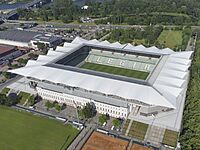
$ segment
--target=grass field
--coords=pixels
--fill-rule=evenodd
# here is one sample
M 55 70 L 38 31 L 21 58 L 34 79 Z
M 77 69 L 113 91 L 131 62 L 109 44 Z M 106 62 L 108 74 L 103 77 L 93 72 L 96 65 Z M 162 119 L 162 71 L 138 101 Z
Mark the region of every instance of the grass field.
M 63 125 L 62 123 L 55 120 L 50 119 L 42 117 L 32 115 L 31 113 L 21 112 L 5 107 L 0 106 L 0 130 L 1 128 L 0 135 L 0 149 L 3 150 L 64 150 L 71 142 L 76 136 L 78 134 L 78 130 L 77 130 L 69 125 Z
M 22 106 L 26 101 L 31 95 L 28 93 L 24 92 L 20 92 L 18 96 L 19 96 L 20 100 L 19 104 L 20 103 Z
M 165 45 L 164 46 L 169 48 L 174 49 L 178 46 L 181 46 L 182 44 L 182 31 L 165 30 L 164 30 L 163 30 L 157 40 L 159 44 Z
M 166 129 L 165 132 L 163 140 L 163 142 L 161 143 L 175 147 L 177 143 L 178 133 L 178 132 Z
M 130 121 L 131 120 L 127 119 L 122 131 L 122 134 L 125 135 L 127 129 L 130 122 Z
M 148 72 L 144 72 L 140 71 L 132 70 L 121 68 L 110 66 L 98 64 L 90 63 L 87 62 L 81 66 L 81 68 L 97 71 L 102 72 L 109 73 L 111 74 L 124 76 L 129 77 L 140 79 L 141 79 L 145 80 L 147 77 L 149 73 Z
M 1 94 L 3 94 L 7 95 L 10 90 L 9 88 L 4 88 L 1 92 Z
M 142 122 L 133 121 L 133 122 L 130 129 L 128 134 L 129 136 L 140 140 L 143 141 L 145 137 L 148 127 L 148 124 L 140 123 Z

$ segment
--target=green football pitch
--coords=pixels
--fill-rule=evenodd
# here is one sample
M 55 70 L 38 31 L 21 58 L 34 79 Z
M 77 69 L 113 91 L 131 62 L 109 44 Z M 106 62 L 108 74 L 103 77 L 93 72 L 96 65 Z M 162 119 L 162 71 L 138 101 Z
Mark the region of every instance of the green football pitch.
M 69 125 L 64 125 L 60 122 L 55 120 L 33 115 L 33 114 L 25 112 L 21 112 L 5 107 L 0 106 L 0 149 L 3 150 L 65 150 L 77 135 L 79 131 L 71 126 Z
M 91 63 L 85 62 L 87 63 L 85 63 L 80 67 L 82 68 L 96 71 L 108 73 L 116 75 L 119 75 L 129 77 L 145 80 L 147 77 L 149 73 L 148 72 L 144 72 L 140 71 L 127 69 L 116 67 L 104 65 Z

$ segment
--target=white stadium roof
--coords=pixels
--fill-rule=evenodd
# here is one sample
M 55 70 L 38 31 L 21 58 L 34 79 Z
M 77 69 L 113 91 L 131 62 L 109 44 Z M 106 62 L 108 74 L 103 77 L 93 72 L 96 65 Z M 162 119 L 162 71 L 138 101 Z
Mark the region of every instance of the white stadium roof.
M 131 99 L 136 100 L 149 105 L 160 106 L 176 109 L 176 100 L 183 90 L 184 86 L 183 86 L 186 82 L 186 76 L 188 72 L 191 62 L 190 58 L 193 52 L 189 51 L 181 52 L 175 52 L 169 48 L 163 49 L 159 49 L 155 47 L 146 48 L 142 45 L 136 46 L 129 44 L 125 44 L 123 45 L 117 42 L 115 43 L 110 43 L 107 41 L 100 42 L 95 39 L 90 41 L 77 37 L 70 43 L 65 43 L 63 47 L 59 47 L 54 51 L 50 50 L 46 56 L 39 56 L 37 60 L 29 60 L 26 66 L 24 67 L 12 70 L 9 70 L 9 72 L 21 75 L 27 77 L 31 77 L 36 79 L 49 81 L 55 83 L 59 83 L 74 87 L 79 87 L 91 91 L 95 91 L 103 93 L 109 95 L 115 95 L 127 99 Z M 145 53 L 159 54 L 165 56 L 165 61 L 163 65 L 157 73 L 155 80 L 152 80 L 152 82 L 146 85 L 141 84 L 122 81 L 110 78 L 106 78 L 99 76 L 88 74 L 81 73 L 59 68 L 55 68 L 44 64 L 46 64 L 72 51 L 85 45 L 92 46 L 96 46 L 104 48 L 117 48 L 123 50 L 123 49 L 136 52 Z

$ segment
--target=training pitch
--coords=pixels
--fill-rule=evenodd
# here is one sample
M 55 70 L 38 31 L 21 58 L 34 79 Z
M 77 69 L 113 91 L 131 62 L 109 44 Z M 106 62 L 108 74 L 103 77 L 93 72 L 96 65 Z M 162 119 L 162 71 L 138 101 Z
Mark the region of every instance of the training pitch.
M 9 108 L 0 106 L 0 130 L 1 128 L 0 137 L 0 149 L 5 150 L 65 150 L 77 135 L 78 134 L 78 130 L 69 125 L 62 125 L 64 124 L 58 121 L 34 115 L 30 113 L 22 112 L 17 111 Z

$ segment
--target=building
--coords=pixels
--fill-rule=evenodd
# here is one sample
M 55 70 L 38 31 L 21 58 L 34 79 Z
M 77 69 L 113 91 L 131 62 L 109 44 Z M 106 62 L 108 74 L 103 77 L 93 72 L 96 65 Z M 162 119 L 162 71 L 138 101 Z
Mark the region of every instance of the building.
M 62 38 L 59 36 L 53 36 L 48 34 L 44 34 L 42 35 L 38 35 L 33 38 L 30 42 L 32 47 L 36 49 L 37 48 L 37 44 L 38 42 L 41 43 L 46 44 L 44 45 L 48 48 L 56 48 L 56 46 L 62 43 Z
M 39 34 L 40 33 L 35 32 L 31 32 L 20 30 L 4 30 L 6 31 L 1 31 L 0 34 L 0 44 L 4 44 L 9 45 L 20 47 L 28 47 L 30 46 L 29 43 L 35 36 Z
M 3 64 L 9 60 L 10 60 L 14 59 L 20 56 L 21 54 L 22 56 L 22 52 L 18 50 L 16 50 L 16 48 L 12 46 L 4 45 L 0 45 L 0 64 Z
M 49 35 L 43 34 L 43 33 L 27 31 L 23 30 L 19 30 L 13 29 L 15 30 L 11 30 L 1 31 L 0 34 L 0 44 L 13 45 L 11 46 L 24 47 L 32 48 L 36 49 L 37 47 L 37 43 L 35 42 L 40 42 L 45 44 L 50 47 L 55 47 L 61 43 L 62 42 L 62 38 L 60 37 Z
M 147 48 L 141 45 L 135 46 L 130 44 L 110 43 L 106 41 L 101 42 L 95 39 L 90 41 L 77 37 L 70 43 L 65 43 L 63 47 L 57 47 L 55 51 L 51 49 L 48 52 L 46 56 L 40 55 L 37 60 L 29 60 L 26 66 L 18 69 L 10 70 L 9 72 L 24 76 L 35 89 L 42 98 L 67 104 L 74 107 L 78 106 L 83 107 L 86 103 L 91 102 L 95 104 L 96 108 L 99 113 L 108 114 L 113 117 L 128 118 L 139 116 L 139 118 L 150 118 L 154 115 L 158 115 L 173 114 L 173 111 L 178 111 L 181 103 L 185 100 L 185 93 L 187 88 L 188 70 L 191 64 L 191 57 L 193 52 L 189 51 L 181 52 L 175 52 L 169 48 L 161 49 L 154 47 Z M 179 123 L 178 128 L 181 127 Z

